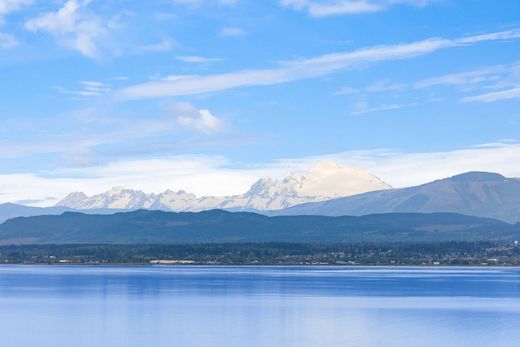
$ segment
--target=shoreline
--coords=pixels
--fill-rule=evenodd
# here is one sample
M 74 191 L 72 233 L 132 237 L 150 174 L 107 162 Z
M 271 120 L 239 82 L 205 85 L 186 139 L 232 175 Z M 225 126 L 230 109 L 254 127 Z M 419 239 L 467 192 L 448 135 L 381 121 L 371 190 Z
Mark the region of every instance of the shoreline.
M 471 266 L 489 267 L 493 266 L 504 267 L 520 266 L 520 247 L 507 243 L 477 242 L 450 242 L 448 243 L 426 244 L 295 244 L 278 243 L 246 244 L 239 243 L 233 244 L 153 245 L 44 245 L 22 246 L 0 246 L 0 264 L 13 265 L 55 265 L 108 266 L 150 266 L 154 265 L 175 266 L 314 266 L 425 266 L 438 267 Z
M 7 266 L 60 266 L 65 267 L 80 266 L 85 267 L 89 266 L 96 267 L 177 267 L 387 267 L 398 268 L 402 267 L 433 268 L 450 268 L 457 267 L 480 268 L 520 268 L 520 265 L 505 265 L 495 264 L 491 265 L 475 264 L 442 264 L 438 265 L 426 264 L 282 264 L 278 263 L 246 264 L 238 264 L 234 263 L 224 264 L 206 264 L 202 263 L 198 264 L 162 264 L 140 263 L 105 263 L 101 264 L 89 263 L 0 263 L 0 267 Z

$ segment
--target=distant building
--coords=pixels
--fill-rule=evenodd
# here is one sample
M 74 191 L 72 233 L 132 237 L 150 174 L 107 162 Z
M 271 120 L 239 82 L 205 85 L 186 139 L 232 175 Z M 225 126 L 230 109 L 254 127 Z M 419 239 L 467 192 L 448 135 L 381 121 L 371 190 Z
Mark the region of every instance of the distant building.
M 153 260 L 149 262 L 152 264 L 157 264 L 170 265 L 185 264 L 183 265 L 189 264 L 193 264 L 196 262 L 192 260 Z

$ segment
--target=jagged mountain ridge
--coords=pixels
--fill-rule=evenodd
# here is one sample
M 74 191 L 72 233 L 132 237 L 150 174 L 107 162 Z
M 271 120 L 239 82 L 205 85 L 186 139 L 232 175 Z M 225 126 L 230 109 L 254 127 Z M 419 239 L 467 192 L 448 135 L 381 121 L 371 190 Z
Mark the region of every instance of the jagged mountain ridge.
M 508 178 L 496 173 L 482 172 L 469 172 L 417 186 L 397 189 L 391 189 L 372 192 L 327 201 L 306 203 L 278 211 L 272 211 L 270 215 L 314 215 L 337 216 L 347 215 L 358 216 L 377 213 L 432 213 L 447 212 L 498 219 L 510 222 L 520 222 L 520 179 L 514 178 Z
M 330 161 L 324 161 L 315 166 L 307 174 L 297 174 L 293 173 L 282 179 L 275 179 L 268 177 L 260 179 L 244 194 L 231 196 L 217 197 L 212 196 L 200 197 L 182 190 L 176 192 L 171 190 L 158 194 L 148 194 L 142 191 L 116 187 L 104 193 L 95 195 L 90 197 L 81 192 L 73 192 L 55 205 L 81 210 L 99 208 L 137 209 L 141 208 L 171 211 L 199 211 L 213 209 L 244 210 L 272 210 L 281 209 L 307 202 L 314 202 L 371 191 L 392 188 L 376 177 L 361 169 L 342 166 Z

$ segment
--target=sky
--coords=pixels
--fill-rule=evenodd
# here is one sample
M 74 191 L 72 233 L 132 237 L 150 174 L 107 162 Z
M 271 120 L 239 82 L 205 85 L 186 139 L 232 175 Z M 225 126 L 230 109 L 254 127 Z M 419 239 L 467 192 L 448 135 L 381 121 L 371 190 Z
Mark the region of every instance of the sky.
M 51 205 L 71 191 L 82 191 L 94 195 L 117 185 L 152 192 L 183 189 L 199 195 L 242 194 L 257 178 L 305 171 L 321 160 L 330 159 L 344 165 L 361 167 L 395 187 L 414 185 L 472 170 L 499 172 L 510 177 L 520 177 L 520 2 L 515 0 L 177 0 L 130 1 L 114 0 L 0 0 L 0 202 L 15 202 L 38 206 Z

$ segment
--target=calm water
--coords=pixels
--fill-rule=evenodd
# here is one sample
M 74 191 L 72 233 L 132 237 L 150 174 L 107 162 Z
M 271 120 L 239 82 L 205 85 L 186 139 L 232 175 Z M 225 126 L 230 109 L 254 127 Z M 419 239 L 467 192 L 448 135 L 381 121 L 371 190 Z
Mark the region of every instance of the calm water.
M 142 267 L 6 266 L 0 266 L 0 346 L 234 346 L 520 346 L 520 269 L 475 268 L 293 267 L 172 267 L 164 266 Z

